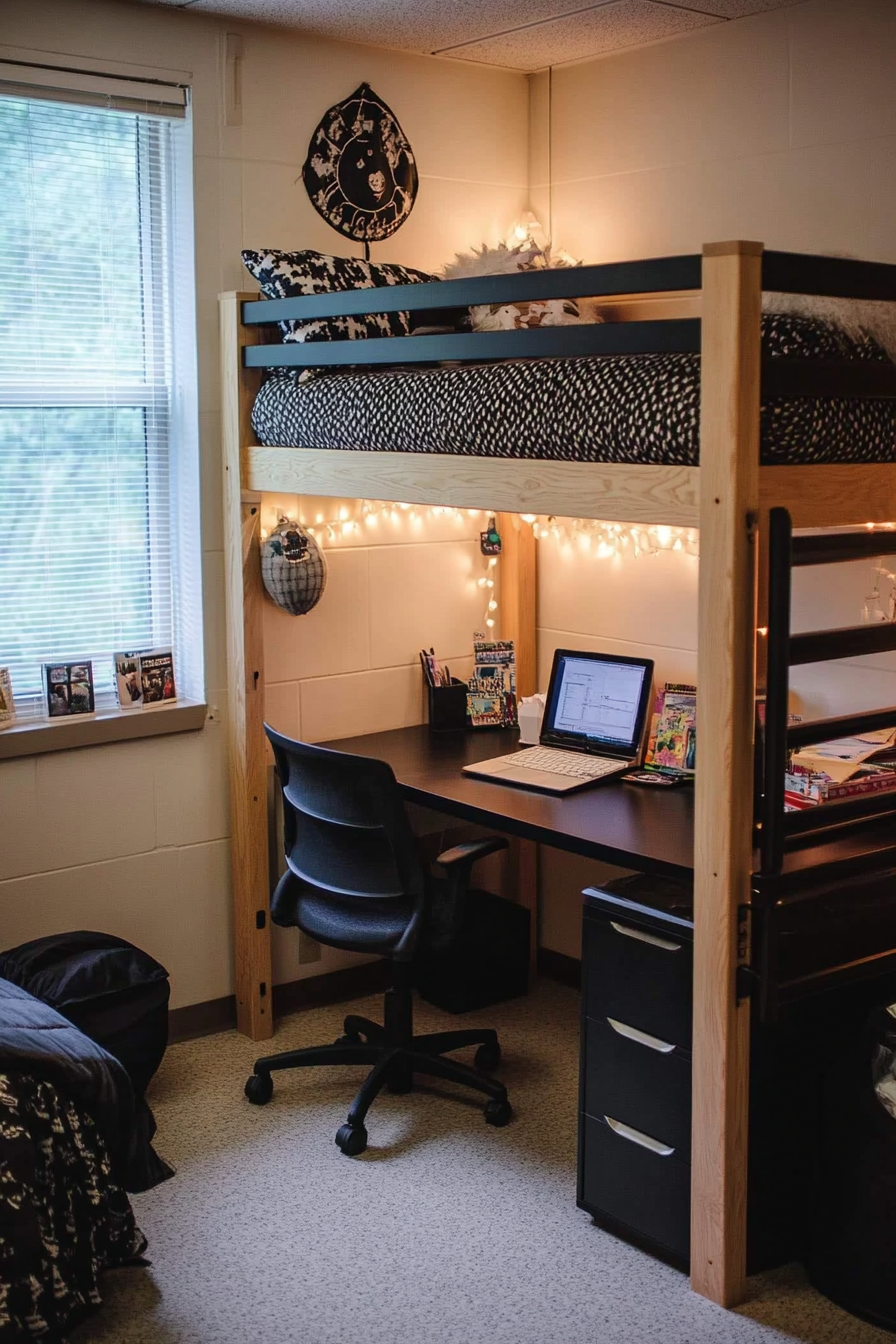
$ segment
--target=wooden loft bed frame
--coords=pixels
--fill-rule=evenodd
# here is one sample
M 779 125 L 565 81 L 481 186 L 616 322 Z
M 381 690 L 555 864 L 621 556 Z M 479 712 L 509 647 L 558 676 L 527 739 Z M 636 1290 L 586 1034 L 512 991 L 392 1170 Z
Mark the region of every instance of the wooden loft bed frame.
M 896 520 L 896 464 L 759 466 L 760 387 L 765 395 L 895 396 L 893 369 L 867 362 L 819 366 L 780 358 L 763 367 L 759 345 L 762 290 L 896 301 L 896 267 L 765 251 L 758 242 L 709 243 L 698 256 L 256 302 L 257 294 L 221 295 L 223 430 L 234 930 L 238 1027 L 256 1040 L 272 1033 L 262 614 L 263 593 L 258 552 L 261 492 L 331 495 L 699 528 L 698 667 L 702 747 L 695 797 L 694 1057 L 691 1285 L 726 1307 L 742 1299 L 745 1275 L 749 1006 L 734 992 L 738 968 L 745 958 L 737 911 L 750 903 L 753 866 L 753 743 L 755 691 L 764 650 L 755 637 L 762 615 L 769 509 L 784 506 L 798 529 Z M 260 447 L 254 441 L 250 412 L 265 366 L 375 363 L 702 349 L 699 467 L 566 462 Z M 588 295 L 642 299 L 683 292 L 700 298 L 701 319 L 666 319 L 541 330 L 263 346 L 261 325 L 284 319 Z M 521 690 L 534 689 L 534 546 L 527 528 L 514 530 L 505 525 L 503 634 L 519 640 Z

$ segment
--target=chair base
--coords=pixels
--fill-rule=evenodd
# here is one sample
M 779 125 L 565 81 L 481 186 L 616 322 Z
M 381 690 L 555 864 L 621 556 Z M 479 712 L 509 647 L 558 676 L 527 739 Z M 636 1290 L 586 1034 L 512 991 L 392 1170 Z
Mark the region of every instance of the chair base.
M 356 1156 L 367 1147 L 367 1133 L 364 1123 L 369 1108 L 384 1087 L 394 1093 L 409 1093 L 417 1075 L 447 1080 L 475 1090 L 488 1098 L 484 1111 L 486 1122 L 498 1128 L 509 1123 L 512 1113 L 504 1085 L 480 1072 L 497 1068 L 501 1055 L 496 1031 L 489 1029 L 457 1030 L 414 1036 L 411 1029 L 411 998 L 408 980 L 404 977 L 386 996 L 385 1026 L 351 1013 L 344 1020 L 342 1036 L 333 1044 L 300 1049 L 258 1059 L 244 1092 L 253 1104 L 262 1105 L 270 1100 L 273 1090 L 272 1073 L 279 1070 L 324 1065 L 366 1064 L 372 1066 L 349 1110 L 345 1124 L 338 1130 L 335 1141 L 345 1155 Z M 476 1044 L 475 1068 L 444 1057 L 448 1052 Z

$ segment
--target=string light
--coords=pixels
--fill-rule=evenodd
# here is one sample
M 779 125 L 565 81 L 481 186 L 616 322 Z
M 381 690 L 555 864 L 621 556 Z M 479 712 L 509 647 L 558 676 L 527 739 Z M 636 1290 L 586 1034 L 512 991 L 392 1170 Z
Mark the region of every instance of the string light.
M 599 560 L 623 557 L 628 554 L 636 557 L 656 555 L 661 551 L 685 553 L 695 557 L 699 555 L 699 532 L 695 529 L 663 525 L 623 524 L 582 518 L 559 518 L 553 515 L 542 518 L 527 514 L 520 517 L 531 525 L 535 537 L 541 540 L 551 539 L 558 543 L 563 553 L 570 553 L 574 544 L 581 555 L 590 555 Z
M 583 558 L 622 560 L 628 553 L 635 558 L 656 557 L 662 550 L 699 557 L 699 533 L 697 529 L 666 525 L 624 524 L 593 519 L 565 518 L 524 513 L 519 516 L 539 541 L 554 540 L 563 554 L 572 554 L 574 546 Z M 428 519 L 447 519 L 462 527 L 471 519 L 484 515 L 488 511 L 440 505 L 426 506 L 363 499 L 355 502 L 354 509 L 342 503 L 330 519 L 318 511 L 311 525 L 300 519 L 307 532 L 321 545 L 338 542 L 362 533 L 361 521 L 370 530 L 378 529 L 381 521 L 389 521 L 396 528 L 405 516 L 414 532 L 419 533 Z M 879 562 L 872 570 L 872 592 L 865 597 L 862 613 L 863 621 L 896 620 L 896 575 Z M 498 606 L 496 594 L 497 557 L 486 557 L 485 573 L 475 582 L 486 599 L 483 623 L 490 631 L 496 627 Z M 887 613 L 881 609 L 880 576 L 892 584 Z M 859 526 L 869 531 L 896 531 L 896 520 L 882 523 L 868 522 Z M 261 540 L 268 538 L 269 529 L 261 528 Z M 764 637 L 767 633 L 767 627 L 760 627 L 756 633 Z

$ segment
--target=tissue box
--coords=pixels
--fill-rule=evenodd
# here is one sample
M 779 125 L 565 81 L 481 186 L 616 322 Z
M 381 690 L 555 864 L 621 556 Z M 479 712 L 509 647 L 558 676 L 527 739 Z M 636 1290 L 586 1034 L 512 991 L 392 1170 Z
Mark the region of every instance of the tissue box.
M 545 696 L 541 693 L 534 696 L 522 699 L 519 703 L 517 712 L 520 731 L 520 743 L 538 745 L 540 737 L 541 726 L 545 705 Z

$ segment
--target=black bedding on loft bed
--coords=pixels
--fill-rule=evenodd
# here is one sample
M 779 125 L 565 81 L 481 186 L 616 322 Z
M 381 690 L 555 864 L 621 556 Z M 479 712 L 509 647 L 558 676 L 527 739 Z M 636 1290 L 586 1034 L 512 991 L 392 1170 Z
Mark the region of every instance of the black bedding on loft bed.
M 454 454 L 467 456 L 649 464 L 698 465 L 700 356 L 689 352 L 513 360 L 442 367 L 394 367 L 316 372 L 310 377 L 288 367 L 269 370 L 253 409 L 253 426 L 262 446 Z M 761 407 L 761 463 L 766 464 L 896 461 L 896 400 L 879 398 L 769 396 Z M 890 362 L 883 348 L 870 336 L 852 337 L 836 325 L 807 317 L 771 313 L 762 319 L 763 355 L 796 360 Z

